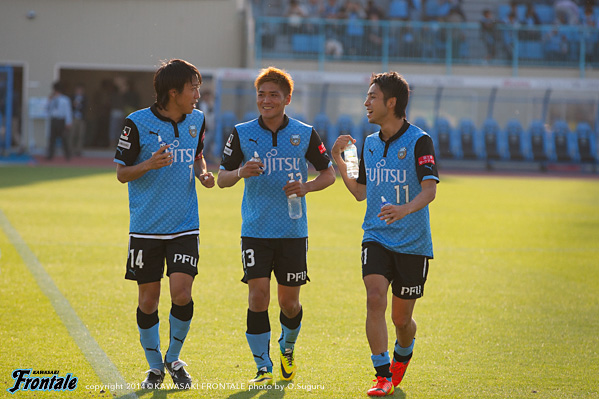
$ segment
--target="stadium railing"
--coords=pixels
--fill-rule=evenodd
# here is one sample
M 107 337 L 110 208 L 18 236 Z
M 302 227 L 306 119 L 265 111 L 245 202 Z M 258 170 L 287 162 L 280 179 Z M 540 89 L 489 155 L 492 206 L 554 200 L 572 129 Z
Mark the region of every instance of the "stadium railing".
M 517 76 L 519 68 L 523 66 L 544 67 L 577 68 L 583 78 L 586 69 L 599 66 L 599 29 L 582 26 L 540 25 L 533 27 L 511 26 L 500 23 L 490 35 L 483 36 L 479 23 L 445 23 L 433 21 L 424 22 L 390 20 L 372 21 L 355 19 L 349 20 L 333 20 L 317 18 L 305 18 L 299 24 L 290 22 L 289 18 L 262 16 L 256 18 L 255 29 L 255 61 L 259 66 L 263 59 L 293 59 L 318 61 L 321 71 L 326 62 L 338 61 L 382 63 L 383 69 L 391 62 L 405 62 L 429 64 L 444 64 L 449 74 L 453 65 L 479 65 L 484 64 L 513 67 L 513 75 Z

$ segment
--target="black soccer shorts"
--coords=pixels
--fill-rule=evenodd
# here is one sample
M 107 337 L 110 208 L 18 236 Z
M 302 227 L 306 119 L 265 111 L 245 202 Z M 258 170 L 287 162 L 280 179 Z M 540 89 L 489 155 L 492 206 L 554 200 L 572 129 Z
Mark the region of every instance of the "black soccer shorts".
M 173 239 L 155 239 L 130 237 L 125 279 L 136 280 L 138 284 L 160 281 L 163 278 L 165 259 L 167 267 L 167 277 L 176 272 L 184 273 L 193 276 L 197 275 L 197 267 L 199 259 L 199 234 L 181 236 Z
M 429 257 L 418 255 L 404 254 L 391 251 L 379 244 L 374 242 L 364 242 L 362 245 L 362 274 L 363 278 L 368 275 L 373 274 L 383 275 L 391 283 L 393 295 L 403 299 L 416 299 L 422 297 L 425 283 L 427 279 Z
M 286 286 L 300 286 L 305 284 L 309 279 L 307 273 L 307 262 L 308 238 L 293 238 L 271 239 L 246 237 L 242 237 L 241 242 L 242 258 L 244 274 L 242 281 L 246 283 L 251 279 L 266 277 L 270 278 L 273 270 L 278 284 Z

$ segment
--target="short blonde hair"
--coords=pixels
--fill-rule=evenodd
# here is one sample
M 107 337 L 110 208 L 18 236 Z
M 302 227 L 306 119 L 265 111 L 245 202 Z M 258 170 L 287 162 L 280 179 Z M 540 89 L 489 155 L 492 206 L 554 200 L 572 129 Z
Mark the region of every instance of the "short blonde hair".
M 269 82 L 273 82 L 278 85 L 286 96 L 291 95 L 293 91 L 294 85 L 293 80 L 289 73 L 284 70 L 271 66 L 261 70 L 254 83 L 256 90 L 259 90 L 259 87 L 265 83 Z

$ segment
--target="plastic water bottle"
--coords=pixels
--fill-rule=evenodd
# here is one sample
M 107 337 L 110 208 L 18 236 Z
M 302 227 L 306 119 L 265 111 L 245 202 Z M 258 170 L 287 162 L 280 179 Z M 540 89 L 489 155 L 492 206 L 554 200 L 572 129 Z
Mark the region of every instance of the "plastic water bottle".
M 299 196 L 298 198 L 296 194 L 292 194 L 287 198 L 288 204 L 288 213 L 290 218 L 293 219 L 298 219 L 302 217 L 302 202 L 300 197 Z M 289 182 L 289 183 L 293 183 L 294 181 L 292 178 Z
M 344 154 L 345 162 L 347 166 L 347 174 L 349 178 L 353 179 L 357 179 L 359 174 L 359 161 L 357 153 L 357 149 L 355 145 L 350 141 L 347 146 L 344 150 Z
M 262 162 L 260 157 L 259 156 L 259 155 L 255 150 L 254 153 L 250 161 Z M 261 167 L 260 169 L 263 171 L 264 171 L 264 168 Z
M 162 147 L 168 144 L 162 139 L 160 135 L 156 136 L 158 137 L 159 146 Z M 170 147 L 169 147 L 165 149 L 164 153 L 169 153 L 171 152 Z M 172 162 L 171 164 L 168 166 L 172 166 Z
M 392 205 L 391 203 L 386 200 L 384 196 L 381 196 L 381 209 L 386 206 L 388 205 Z M 385 220 L 386 223 L 389 219 L 390 218 L 386 219 Z

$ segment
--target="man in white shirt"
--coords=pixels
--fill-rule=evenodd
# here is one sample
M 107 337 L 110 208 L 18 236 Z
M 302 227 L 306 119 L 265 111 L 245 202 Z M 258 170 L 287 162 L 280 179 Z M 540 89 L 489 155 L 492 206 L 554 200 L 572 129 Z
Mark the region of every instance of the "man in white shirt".
M 50 122 L 50 137 L 48 147 L 47 159 L 50 160 L 53 158 L 57 139 L 61 138 L 65 158 L 70 161 L 70 145 L 68 137 L 68 130 L 71 127 L 73 118 L 71 101 L 68 96 L 64 95 L 62 85 L 59 81 L 53 84 L 53 91 L 49 98 L 48 107 L 48 115 Z

